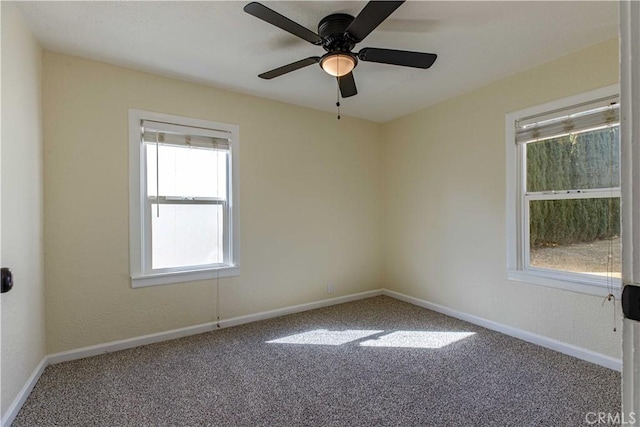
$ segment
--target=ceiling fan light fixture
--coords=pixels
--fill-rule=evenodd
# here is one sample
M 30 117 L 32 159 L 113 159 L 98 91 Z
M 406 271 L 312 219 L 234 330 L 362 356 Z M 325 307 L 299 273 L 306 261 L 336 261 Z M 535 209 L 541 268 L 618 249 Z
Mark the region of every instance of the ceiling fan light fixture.
M 355 56 L 342 52 L 338 53 L 334 52 L 335 53 L 329 53 L 321 58 L 320 65 L 323 70 L 332 76 L 341 77 L 350 73 L 355 67 L 357 63 Z

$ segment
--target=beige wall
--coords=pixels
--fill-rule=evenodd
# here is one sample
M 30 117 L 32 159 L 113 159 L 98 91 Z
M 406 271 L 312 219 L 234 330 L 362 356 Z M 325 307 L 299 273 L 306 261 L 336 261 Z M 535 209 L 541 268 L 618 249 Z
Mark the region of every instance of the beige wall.
M 47 351 L 51 353 L 215 320 L 216 295 L 213 281 L 135 289 L 129 285 L 128 216 L 127 109 L 133 108 L 240 124 L 242 276 L 221 280 L 220 303 L 222 319 L 327 298 L 326 284 L 335 283 L 337 296 L 383 287 L 619 358 L 619 335 L 611 333 L 613 316 L 610 304 L 602 308 L 600 298 L 506 280 L 504 114 L 512 111 L 617 82 L 617 42 L 612 40 L 383 125 L 347 118 L 337 122 L 334 115 L 49 52 L 44 53 L 45 238 Z
M 216 295 L 213 281 L 132 289 L 129 282 L 128 189 L 128 108 L 133 108 L 236 124 L 240 126 L 240 184 L 241 276 L 220 280 L 221 319 L 379 288 L 382 283 L 382 193 L 381 124 L 347 118 L 337 121 L 335 115 L 211 88 L 46 51 L 43 62 L 45 226 L 45 246 L 47 351 L 51 353 L 213 321 L 216 317 Z M 335 284 L 335 293 L 328 295 L 326 289 L 328 282 Z
M 620 358 L 620 332 L 613 333 L 613 314 L 611 303 L 602 308 L 602 298 L 509 281 L 506 276 L 505 200 L 506 196 L 505 153 L 505 114 L 510 112 L 618 82 L 618 40 L 611 40 L 519 74 L 427 109 L 385 124 L 384 166 L 385 174 L 385 287 L 468 313 Z
M 11 267 L 15 277 L 14 290 L 1 295 L 1 411 L 3 419 L 10 405 L 45 354 L 43 288 L 42 199 L 42 150 L 40 81 L 41 77 L 41 49 L 24 22 L 22 15 L 13 3 L 1 2 L 2 85 L 1 108 L 2 122 L 1 141 L 2 160 L 1 171 L 1 262 L 3 267 Z

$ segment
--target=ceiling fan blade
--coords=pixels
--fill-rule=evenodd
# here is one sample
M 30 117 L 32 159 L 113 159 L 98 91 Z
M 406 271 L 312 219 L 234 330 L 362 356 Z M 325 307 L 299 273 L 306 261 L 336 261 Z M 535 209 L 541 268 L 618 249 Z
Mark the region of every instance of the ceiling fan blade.
M 353 96 L 357 94 L 357 90 L 354 77 L 352 72 L 351 72 L 341 77 L 337 77 L 340 90 L 342 98 L 345 98 Z
M 257 77 L 264 79 L 272 79 L 282 75 L 305 67 L 319 62 L 321 57 L 310 57 L 281 67 L 280 67 L 261 74 Z
M 410 67 L 426 69 L 432 66 L 437 58 L 437 54 L 388 49 L 372 48 L 363 48 L 358 54 L 358 58 L 363 61 L 382 63 Z
M 245 12 L 271 24 L 307 41 L 316 45 L 321 43 L 322 39 L 319 35 L 295 22 L 257 2 L 251 2 L 244 7 Z
M 370 1 L 351 23 L 345 32 L 349 34 L 356 43 L 361 41 L 400 6 L 405 2 L 403 1 Z

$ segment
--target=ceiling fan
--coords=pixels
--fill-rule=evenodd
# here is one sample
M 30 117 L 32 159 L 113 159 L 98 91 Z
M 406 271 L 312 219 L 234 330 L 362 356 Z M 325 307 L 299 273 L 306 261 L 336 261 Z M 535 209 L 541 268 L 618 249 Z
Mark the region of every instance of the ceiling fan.
M 269 8 L 257 2 L 248 3 L 244 8 L 245 12 L 271 24 L 324 49 L 327 53 L 322 56 L 312 56 L 266 72 L 257 76 L 264 79 L 271 79 L 316 63 L 327 73 L 337 78 L 342 98 L 354 96 L 357 92 L 353 71 L 359 61 L 372 62 L 426 69 L 432 66 L 437 58 L 437 54 L 378 48 L 364 48 L 356 53 L 352 51 L 356 45 L 364 40 L 371 32 L 405 1 L 369 1 L 356 18 L 348 14 L 339 13 L 328 15 L 319 22 L 317 34 Z

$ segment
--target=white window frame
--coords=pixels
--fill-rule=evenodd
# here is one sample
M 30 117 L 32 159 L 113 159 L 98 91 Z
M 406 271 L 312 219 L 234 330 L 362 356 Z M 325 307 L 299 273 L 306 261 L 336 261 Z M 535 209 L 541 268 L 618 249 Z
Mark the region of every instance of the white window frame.
M 571 107 L 599 99 L 619 95 L 619 85 L 612 85 L 606 87 L 506 114 L 505 120 L 507 189 L 506 201 L 507 235 L 507 278 L 511 280 L 598 296 L 607 296 L 611 290 L 616 297 L 621 297 L 621 279 L 547 269 L 529 267 L 529 243 L 527 230 L 529 226 L 527 203 L 524 196 L 525 191 L 526 173 L 525 166 L 526 144 L 517 144 L 515 132 L 517 120 Z M 620 197 L 620 188 L 613 190 L 589 190 L 579 195 L 573 194 L 566 198 L 577 198 Z M 557 194 L 552 196 L 542 194 L 528 195 L 529 200 L 540 200 L 551 197 L 555 199 L 560 198 Z
M 196 281 L 240 275 L 239 213 L 239 127 L 235 125 L 166 114 L 130 109 L 129 114 L 129 163 L 130 191 L 129 209 L 130 231 L 130 271 L 132 287 L 134 288 Z M 229 215 L 224 218 L 232 223 L 226 229 L 230 234 L 224 244 L 229 247 L 225 252 L 223 264 L 189 268 L 172 268 L 150 273 L 151 242 L 150 237 L 150 223 L 145 217 L 151 203 L 146 196 L 146 152 L 141 133 L 141 124 L 145 120 L 222 132 L 228 135 L 230 143 L 228 169 Z

